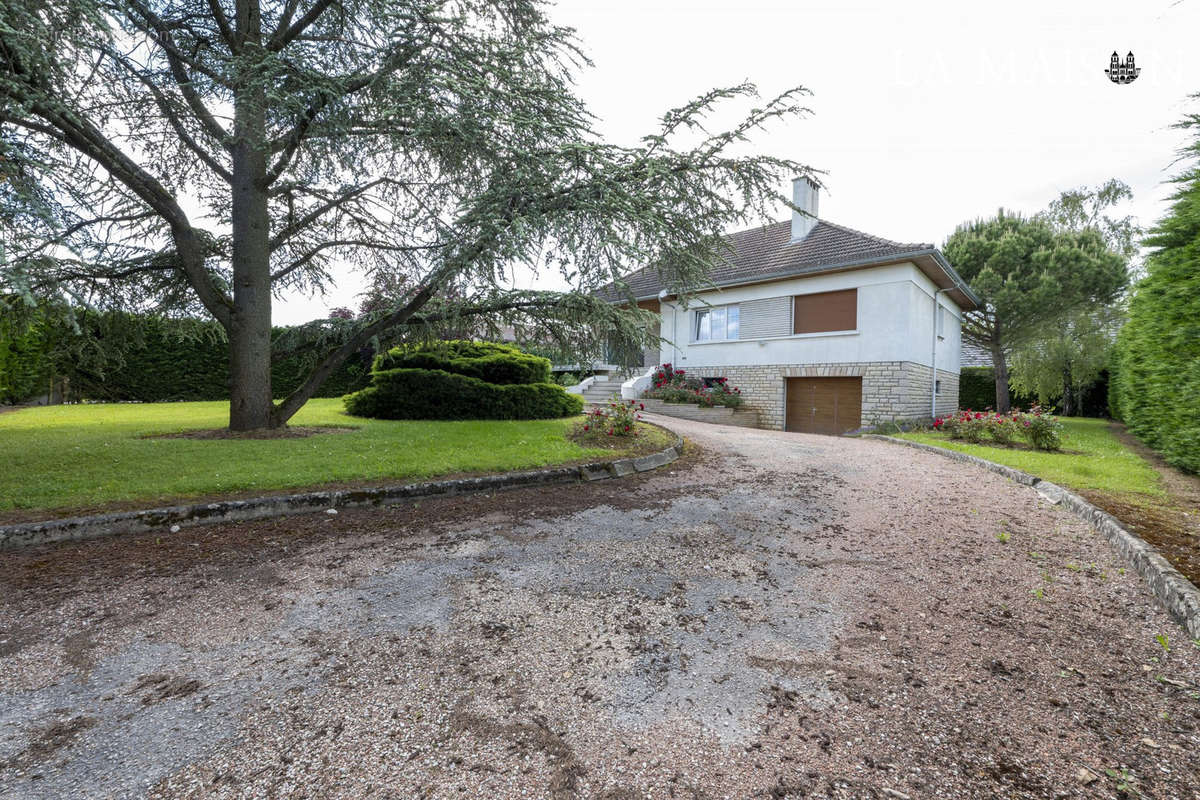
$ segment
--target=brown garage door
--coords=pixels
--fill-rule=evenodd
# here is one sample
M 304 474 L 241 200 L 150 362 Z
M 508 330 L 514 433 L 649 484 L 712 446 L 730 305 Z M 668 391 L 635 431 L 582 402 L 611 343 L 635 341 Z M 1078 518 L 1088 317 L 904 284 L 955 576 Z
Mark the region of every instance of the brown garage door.
M 861 424 L 861 377 L 822 377 L 818 378 L 787 378 L 786 419 L 786 431 L 825 434 L 840 434 L 859 428 Z

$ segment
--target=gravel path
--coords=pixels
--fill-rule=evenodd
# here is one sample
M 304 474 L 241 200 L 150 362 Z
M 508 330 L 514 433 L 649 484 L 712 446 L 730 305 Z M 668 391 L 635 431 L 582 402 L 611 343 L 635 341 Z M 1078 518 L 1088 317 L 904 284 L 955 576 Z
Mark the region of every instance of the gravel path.
M 1150 593 L 1091 529 L 1028 490 L 981 470 L 887 443 L 774 433 L 664 420 L 693 444 L 682 460 L 662 471 L 617 481 L 430 501 L 403 507 L 201 528 L 171 536 L 127 537 L 4 554 L 0 567 L 0 796 L 10 798 L 134 797 L 485 798 L 1027 798 L 1109 797 L 1200 798 L 1200 652 L 1155 604 Z

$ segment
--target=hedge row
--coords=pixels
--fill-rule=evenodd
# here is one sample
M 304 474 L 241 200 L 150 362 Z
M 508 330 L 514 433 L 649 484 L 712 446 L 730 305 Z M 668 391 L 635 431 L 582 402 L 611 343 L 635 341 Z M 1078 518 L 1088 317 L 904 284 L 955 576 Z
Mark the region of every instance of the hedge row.
M 981 410 L 994 408 L 996 404 L 995 377 L 994 367 L 966 367 L 961 370 L 959 385 L 959 409 Z M 1013 408 L 1026 408 L 1035 403 L 1036 399 L 1014 393 L 1010 383 L 1010 401 Z
M 995 407 L 995 392 L 994 367 L 966 367 L 961 370 L 959 388 L 959 408 L 964 409 L 983 410 Z M 1109 372 L 1104 370 L 1096 381 L 1084 390 L 1082 400 L 1082 407 L 1073 412 L 1073 416 L 1093 417 L 1102 418 L 1110 416 L 1109 403 Z M 1038 398 L 1017 393 L 1010 384 L 1010 402 L 1013 409 L 1026 409 L 1036 404 Z
M 220 338 L 216 323 L 127 316 L 115 321 L 113 315 L 92 315 L 82 319 L 82 330 L 76 332 L 54 325 L 35 326 L 17 335 L 6 336 L 0 328 L 0 401 L 15 403 L 46 393 L 51 378 L 68 378 L 72 399 L 145 402 L 217 400 L 229 399 L 229 355 L 227 342 Z M 373 352 L 367 349 L 351 357 L 317 392 L 317 397 L 338 397 L 368 385 Z M 272 366 L 272 387 L 274 396 L 283 397 L 298 387 L 312 366 L 312 360 L 295 355 L 278 358 Z M 105 352 L 86 359 L 75 357 L 74 352 Z M 288 331 L 281 327 L 274 332 L 276 339 Z M 65 341 L 75 336 L 77 342 Z
M 37 322 L 28 327 L 19 326 L 0 313 L 0 403 L 16 403 L 48 391 L 49 384 L 53 376 L 49 356 L 50 350 L 44 328 Z
M 1129 318 L 1118 337 L 1113 397 L 1116 410 L 1132 432 L 1161 453 L 1168 462 L 1187 471 L 1200 473 L 1200 113 L 1190 113 L 1180 127 L 1190 130 L 1194 137 L 1186 149 L 1187 166 L 1174 180 L 1178 186 L 1170 210 L 1158 223 L 1144 244 L 1155 249 L 1146 260 L 1147 275 L 1135 288 L 1129 307 Z
M 1118 336 L 1113 396 L 1115 409 L 1131 431 L 1177 468 L 1200 474 L 1200 220 L 1192 247 L 1159 254 L 1148 260 L 1148 274 L 1136 288 L 1130 306 L 1129 319 Z
M 567 394 L 562 387 L 548 383 L 502 384 L 490 383 L 467 375 L 455 374 L 439 369 L 411 369 L 403 368 L 375 372 L 370 386 L 345 398 L 346 411 L 354 416 L 388 419 L 539 419 L 572 416 L 581 413 L 584 402 L 580 396 Z

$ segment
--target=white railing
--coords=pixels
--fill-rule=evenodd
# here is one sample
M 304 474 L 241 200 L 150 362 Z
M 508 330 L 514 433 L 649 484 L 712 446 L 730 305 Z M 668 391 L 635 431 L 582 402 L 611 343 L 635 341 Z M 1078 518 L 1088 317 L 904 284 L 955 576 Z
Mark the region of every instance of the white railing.
M 570 394 L 577 394 L 582 395 L 586 389 L 590 387 L 596 380 L 596 376 L 593 376 L 583 379 L 580 383 L 565 389 L 566 392 Z

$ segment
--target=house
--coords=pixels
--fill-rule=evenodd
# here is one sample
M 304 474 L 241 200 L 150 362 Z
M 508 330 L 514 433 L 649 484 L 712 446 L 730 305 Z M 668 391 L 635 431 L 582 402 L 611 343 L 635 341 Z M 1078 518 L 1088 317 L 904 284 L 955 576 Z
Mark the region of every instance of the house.
M 984 367 L 990 368 L 994 366 L 994 360 L 991 351 L 984 347 L 968 340 L 964 340 L 962 344 L 962 349 L 960 361 L 961 368 Z
M 820 219 L 818 187 L 805 177 L 793 181 L 794 205 L 808 213 L 793 212 L 792 219 L 729 235 L 730 254 L 709 273 L 710 287 L 683 302 L 663 289 L 657 269 L 646 267 L 624 278 L 639 306 L 658 312 L 662 348 L 644 354 L 644 367 L 668 362 L 700 378 L 724 377 L 741 389 L 747 407 L 757 410 L 760 426 L 771 429 L 836 434 L 891 421 L 927 419 L 957 409 L 961 346 L 960 330 L 963 311 L 977 308 L 981 303 L 934 245 L 899 243 Z

